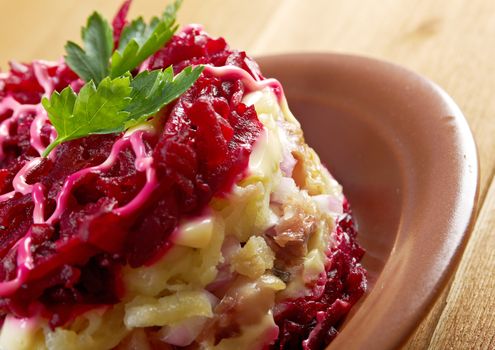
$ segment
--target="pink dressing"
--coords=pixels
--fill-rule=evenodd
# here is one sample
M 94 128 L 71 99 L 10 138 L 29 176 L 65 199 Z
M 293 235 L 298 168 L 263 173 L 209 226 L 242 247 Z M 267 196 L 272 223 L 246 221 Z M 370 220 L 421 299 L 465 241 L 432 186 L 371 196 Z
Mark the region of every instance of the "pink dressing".
M 25 105 L 19 103 L 12 96 L 8 96 L 0 101 L 0 114 L 5 113 L 10 110 L 12 111 L 12 115 L 4 120 L 0 124 L 0 159 L 4 159 L 3 144 L 10 134 L 10 128 L 13 122 L 20 118 L 23 113 L 35 113 L 39 112 L 38 105 Z
M 57 207 L 46 223 L 51 224 L 58 220 L 66 208 L 68 199 L 74 186 L 80 178 L 90 173 L 102 173 L 111 168 L 116 161 L 118 157 L 119 152 L 124 148 L 131 145 L 133 150 L 136 154 L 136 158 L 135 165 L 137 170 L 146 172 L 147 177 L 147 181 L 145 185 L 138 195 L 129 203 L 126 206 L 116 209 L 116 213 L 123 215 L 131 214 L 138 207 L 143 204 L 157 184 L 151 156 L 146 154 L 145 150 L 145 146 L 142 138 L 144 133 L 150 133 L 150 131 L 138 130 L 130 134 L 124 135 L 121 139 L 117 140 L 113 146 L 110 154 L 104 162 L 97 166 L 85 168 L 71 175 L 65 180 L 61 191 L 57 197 Z
M 222 78 L 228 80 L 240 80 L 248 92 L 260 91 L 267 87 L 272 89 L 275 94 L 280 102 L 284 96 L 282 84 L 277 80 L 272 78 L 261 80 L 256 80 L 246 71 L 236 66 L 229 66 L 215 67 L 210 65 L 206 65 L 204 72 L 208 73 L 217 77 Z
M 40 157 L 34 158 L 26 163 L 21 169 L 15 176 L 13 180 L 13 184 L 14 192 L 18 192 L 24 195 L 32 192 L 33 185 L 27 184 L 26 179 L 27 174 L 33 169 L 39 165 L 42 159 Z
M 42 143 L 40 136 L 42 127 L 47 123 L 48 117 L 46 112 L 44 108 L 39 104 L 36 109 L 36 115 L 31 125 L 30 130 L 30 142 L 33 148 L 35 148 L 38 152 L 41 155 L 45 148 Z M 53 63 L 38 61 L 33 62 L 33 67 L 35 75 L 39 83 L 44 89 L 43 97 L 50 97 L 54 90 L 54 87 L 52 82 L 48 75 L 47 70 L 48 67 L 53 66 Z M 54 131 L 52 128 L 52 135 Z
M 137 196 L 130 202 L 126 205 L 115 210 L 116 213 L 125 216 L 131 214 L 141 206 L 149 198 L 152 193 L 158 186 L 158 182 L 156 178 L 156 171 L 153 166 L 153 157 L 147 154 L 143 140 L 143 131 L 137 130 L 139 131 L 133 133 L 129 138 L 133 150 L 136 156 L 135 164 L 136 170 L 146 173 L 146 183 Z
M 33 223 L 38 224 L 40 224 L 44 222 L 45 197 L 44 195 L 43 186 L 41 183 L 36 183 L 32 188 L 33 201 L 35 206 L 34 205 L 33 218 Z
M 4 113 L 9 110 L 13 111 L 11 116 L 0 123 L 0 159 L 4 158 L 3 149 L 3 144 L 10 133 L 10 125 L 24 113 L 34 113 L 35 117 L 30 129 L 30 144 L 41 154 L 44 149 L 40 139 L 40 135 L 41 127 L 48 121 L 46 113 L 41 104 L 33 105 L 23 105 L 18 102 L 10 95 L 0 101 L 0 113 Z M 18 192 L 24 194 L 32 193 L 35 207 L 33 214 L 33 219 L 34 223 L 39 223 L 43 222 L 43 211 L 45 204 L 45 199 L 43 193 L 41 184 L 30 185 L 26 183 L 26 177 L 29 171 L 40 163 L 41 158 L 34 158 L 23 166 L 21 170 L 15 176 L 13 182 L 14 191 L 9 192 L 0 196 L 0 202 L 10 199 Z M 4 296 L 10 294 L 26 281 L 30 271 L 33 267 L 33 261 L 30 247 L 31 241 L 30 234 L 31 230 L 29 230 L 24 237 L 15 245 L 10 249 L 17 249 L 17 276 L 12 280 L 0 283 L 0 296 Z M 39 83 L 44 89 L 44 96 L 49 96 L 53 91 L 53 85 L 46 69 L 53 64 L 40 61 L 34 61 L 33 65 L 36 77 Z
M 116 209 L 116 213 L 123 215 L 127 215 L 131 214 L 144 203 L 157 186 L 157 182 L 151 156 L 146 154 L 145 148 L 142 137 L 144 133 L 149 131 L 138 130 L 130 134 L 125 136 L 114 144 L 111 152 L 109 156 L 104 162 L 97 166 L 83 169 L 69 176 L 64 182 L 62 189 L 58 195 L 56 208 L 52 215 L 46 221 L 47 225 L 59 220 L 67 205 L 68 198 L 73 187 L 81 177 L 91 172 L 96 173 L 101 173 L 110 168 L 116 160 L 119 152 L 126 146 L 131 145 L 133 150 L 136 154 L 136 170 L 146 172 L 147 178 L 147 182 L 136 197 L 128 204 L 120 208 Z M 32 270 L 32 259 L 30 251 L 30 229 L 21 241 L 10 249 L 17 249 L 17 262 L 18 268 L 16 278 L 10 281 L 0 282 L 0 296 L 5 296 L 11 293 L 27 280 L 30 270 Z M 42 185 L 38 183 L 33 185 L 29 185 L 25 183 L 25 177 L 29 170 L 40 162 L 42 158 L 34 158 L 23 167 L 16 176 L 14 188 L 23 194 L 32 193 L 35 207 L 33 213 L 33 223 L 41 223 L 45 222 L 44 217 L 45 198 L 42 190 Z M 11 197 L 14 195 L 15 191 L 7 194 Z
M 27 280 L 29 273 L 33 266 L 33 261 L 32 256 L 30 250 L 30 245 L 31 241 L 30 234 L 31 230 L 29 230 L 25 237 L 16 243 L 11 249 L 17 249 L 17 274 L 15 278 L 11 280 L 0 283 L 0 296 L 10 295 L 15 291 Z

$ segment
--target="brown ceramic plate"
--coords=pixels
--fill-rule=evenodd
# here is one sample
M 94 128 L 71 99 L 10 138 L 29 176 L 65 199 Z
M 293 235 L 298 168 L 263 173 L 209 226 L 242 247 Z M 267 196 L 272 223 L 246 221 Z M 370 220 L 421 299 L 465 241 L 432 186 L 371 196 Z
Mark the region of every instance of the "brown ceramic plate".
M 425 316 L 453 272 L 465 246 L 474 216 L 478 189 L 478 164 L 475 143 L 461 111 L 447 94 L 432 82 L 410 71 L 391 64 L 366 58 L 333 54 L 293 54 L 258 58 L 265 76 L 279 78 L 283 84 L 290 107 L 302 124 L 308 143 L 314 147 L 331 172 L 342 184 L 352 206 L 359 228 L 358 239 L 367 251 L 363 262 L 369 273 L 369 293 L 355 308 L 329 349 L 394 349 L 403 344 Z

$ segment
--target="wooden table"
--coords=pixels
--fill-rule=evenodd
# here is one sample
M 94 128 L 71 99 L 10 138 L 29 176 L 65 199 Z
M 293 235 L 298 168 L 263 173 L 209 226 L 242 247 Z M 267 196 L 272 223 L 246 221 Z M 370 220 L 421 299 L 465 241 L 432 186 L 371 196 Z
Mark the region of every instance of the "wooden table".
M 321 51 L 333 51 L 360 54 L 388 60 L 410 68 L 436 81 L 455 99 L 467 117 L 478 145 L 481 168 L 481 184 L 478 219 L 473 233 L 457 272 L 427 317 L 406 345 L 407 349 L 495 349 L 495 184 L 493 180 L 495 171 L 495 0 L 243 0 L 186 0 L 178 20 L 182 23 L 202 23 L 211 34 L 224 36 L 235 48 L 242 48 L 252 55 L 280 52 Z M 79 38 L 79 28 L 93 9 L 97 9 L 109 17 L 115 12 L 121 0 L 15 0 L 0 0 L 0 66 L 5 67 L 9 59 L 28 61 L 35 58 L 56 59 L 62 54 L 65 40 Z M 161 12 L 166 1 L 152 0 L 136 0 L 131 14 L 150 16 Z

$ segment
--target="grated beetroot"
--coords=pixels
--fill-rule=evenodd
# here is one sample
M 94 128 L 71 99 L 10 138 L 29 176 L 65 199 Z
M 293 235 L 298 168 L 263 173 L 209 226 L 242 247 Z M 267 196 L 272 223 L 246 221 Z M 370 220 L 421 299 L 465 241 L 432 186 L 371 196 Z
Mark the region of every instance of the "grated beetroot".
M 127 17 L 132 0 L 126 0 L 121 6 L 119 10 L 115 16 L 112 22 L 113 31 L 114 47 L 118 47 L 119 45 L 120 38 L 123 30 L 128 23 L 127 18 Z
M 192 25 L 185 28 L 179 33 L 172 38 L 168 44 L 149 59 L 148 65 L 147 69 L 155 69 L 172 65 L 174 66 L 174 72 L 177 73 L 186 67 L 190 65 L 209 64 L 218 67 L 228 65 L 233 65 L 243 69 L 256 79 L 262 78 L 257 63 L 249 57 L 243 51 L 231 50 L 223 37 L 212 38 L 205 33 L 199 25 Z
M 359 262 L 364 254 L 364 250 L 357 244 L 356 239 L 357 232 L 352 217 L 352 212 L 348 203 L 345 199 L 344 204 L 344 213 L 338 221 L 335 229 L 332 234 L 335 244 L 328 253 L 329 262 L 326 268 L 326 274 L 322 276 L 309 296 L 283 301 L 277 305 L 274 314 L 275 321 L 279 328 L 279 336 L 276 343 L 269 349 L 291 350 L 295 349 L 314 350 L 322 349 L 332 341 L 338 333 L 337 330 L 352 307 L 367 290 L 366 272 Z

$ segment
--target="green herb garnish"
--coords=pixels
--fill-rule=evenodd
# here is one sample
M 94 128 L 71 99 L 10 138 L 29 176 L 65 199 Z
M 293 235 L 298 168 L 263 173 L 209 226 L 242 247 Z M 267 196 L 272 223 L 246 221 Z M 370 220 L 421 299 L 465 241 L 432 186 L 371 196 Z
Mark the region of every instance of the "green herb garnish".
M 109 75 L 109 60 L 112 54 L 113 46 L 113 39 L 112 30 L 107 21 L 103 19 L 99 13 L 95 12 L 89 18 L 87 22 L 87 26 L 82 28 L 82 37 L 84 44 L 84 49 L 70 40 L 65 47 L 67 54 L 64 60 L 74 72 L 85 81 L 93 80 L 95 83 L 99 83 L 105 77 Z
M 48 146 L 43 155 L 46 156 L 55 147 L 63 142 L 83 137 L 92 134 L 99 134 L 112 133 L 121 131 L 130 113 L 124 110 L 129 105 L 131 90 L 129 77 L 123 77 L 112 80 L 108 77 L 101 81 L 97 88 L 92 81 L 83 86 L 77 96 L 70 86 L 66 88 L 60 93 L 54 92 L 49 100 L 45 98 L 42 103 L 49 115 L 50 120 L 57 131 L 57 138 Z
M 64 142 L 95 134 L 105 134 L 121 132 L 152 117 L 166 105 L 182 95 L 198 78 L 204 67 L 187 67 L 175 77 L 171 66 L 164 70 L 143 71 L 134 77 L 130 72 L 161 48 L 172 36 L 177 29 L 175 22 L 176 14 L 181 2 L 177 1 L 168 6 L 161 18 L 153 18 L 148 26 L 140 17 L 123 29 L 118 48 L 114 52 L 112 27 L 96 12 L 89 17 L 86 27 L 82 29 L 83 48 L 70 41 L 66 46 L 67 53 L 66 62 L 86 83 L 77 95 L 70 86 L 59 92 L 54 92 L 50 98 L 43 98 L 42 104 L 57 132 L 57 138 L 43 151 L 43 156 L 47 156 L 56 146 Z
M 42 104 L 47 111 L 50 121 L 57 131 L 57 137 L 44 151 L 43 156 L 47 156 L 56 146 L 64 142 L 94 134 L 106 134 L 120 132 L 145 120 L 155 114 L 167 104 L 171 102 L 184 93 L 198 78 L 204 67 L 200 66 L 194 68 L 188 67 L 174 77 L 171 66 L 164 70 L 145 71 L 132 78 L 130 74 L 113 79 L 105 77 L 97 87 L 92 81 L 85 84 L 77 96 L 70 86 L 65 88 L 61 93 L 54 92 L 50 99 L 44 98 Z
M 172 36 L 179 26 L 175 24 L 177 10 L 180 7 L 181 1 L 177 1 L 173 4 L 168 6 L 161 18 L 156 17 L 152 19 L 150 24 L 147 26 L 142 18 L 133 21 L 123 30 L 118 47 L 111 57 L 111 69 L 110 76 L 115 77 L 121 75 L 137 66 L 163 46 Z
M 143 121 L 155 114 L 167 104 L 173 101 L 185 92 L 197 79 L 203 70 L 202 66 L 194 68 L 187 66 L 184 70 L 174 77 L 172 67 L 170 67 L 164 70 L 144 71 L 136 76 L 131 82 L 132 91 L 130 96 L 132 102 L 126 109 L 129 113 L 128 121 L 126 123 L 126 128 L 130 127 Z
M 160 18 L 154 17 L 147 25 L 141 17 L 131 22 L 122 32 L 118 47 L 114 52 L 112 29 L 108 23 L 99 13 L 95 12 L 89 17 L 86 27 L 82 28 L 82 37 L 84 45 L 84 49 L 70 40 L 65 46 L 67 53 L 65 59 L 70 68 L 75 72 L 85 81 L 93 80 L 97 84 L 105 77 L 109 75 L 113 78 L 120 76 L 140 65 L 144 60 L 155 53 L 170 39 L 177 29 L 176 14 L 183 0 L 178 0 L 168 6 Z

